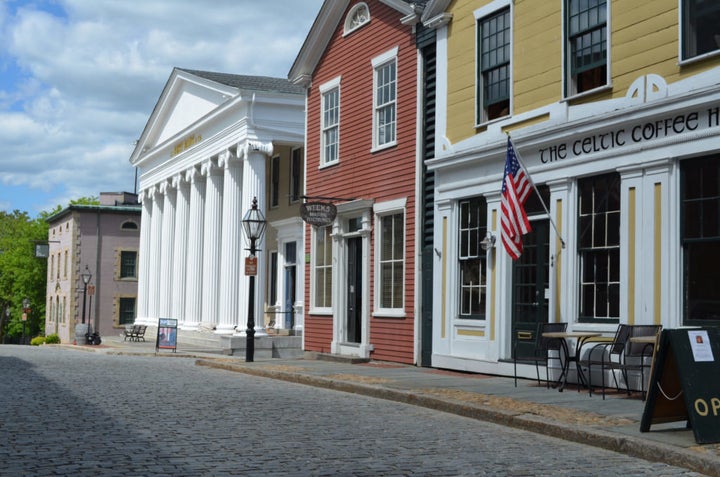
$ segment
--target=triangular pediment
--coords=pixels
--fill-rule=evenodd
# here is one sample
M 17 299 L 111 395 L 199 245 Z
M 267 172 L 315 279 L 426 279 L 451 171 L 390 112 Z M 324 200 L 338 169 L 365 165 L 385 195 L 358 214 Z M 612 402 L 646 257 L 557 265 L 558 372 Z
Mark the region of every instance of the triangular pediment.
M 152 149 L 164 143 L 190 127 L 241 93 L 239 89 L 198 75 L 186 70 L 175 68 L 170 76 L 137 144 L 131 160 L 132 163 L 145 151 Z

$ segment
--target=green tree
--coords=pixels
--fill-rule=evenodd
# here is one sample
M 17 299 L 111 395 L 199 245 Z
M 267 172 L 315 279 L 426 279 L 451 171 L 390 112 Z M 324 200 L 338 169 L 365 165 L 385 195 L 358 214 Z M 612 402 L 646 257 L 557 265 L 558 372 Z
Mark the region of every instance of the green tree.
M 22 306 L 23 300 L 27 298 L 30 302 L 31 313 L 28 314 L 25 324 L 26 336 L 33 336 L 43 332 L 44 328 L 47 264 L 46 260 L 34 257 L 34 245 L 36 241 L 47 241 L 48 225 L 43 218 L 31 219 L 26 212 L 16 210 L 10 214 L 0 210 L 0 333 L 3 337 L 14 338 L 21 336 L 23 331 Z M 10 309 L 10 317 L 6 316 L 6 309 Z

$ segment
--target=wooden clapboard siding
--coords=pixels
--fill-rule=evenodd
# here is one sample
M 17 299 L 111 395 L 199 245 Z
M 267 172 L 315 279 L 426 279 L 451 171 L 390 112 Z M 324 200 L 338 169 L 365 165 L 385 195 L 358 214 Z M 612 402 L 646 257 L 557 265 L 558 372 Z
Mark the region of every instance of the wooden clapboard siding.
M 412 363 L 414 354 L 414 330 L 415 206 L 416 121 L 417 95 L 417 55 L 412 27 L 400 24 L 401 13 L 377 1 L 367 1 L 372 19 L 368 24 L 343 38 L 343 17 L 313 74 L 312 85 L 308 91 L 307 142 L 307 196 L 373 199 L 377 202 L 407 197 L 405 228 L 406 235 L 405 254 L 405 318 L 370 318 L 371 343 L 374 347 L 373 358 Z M 371 59 L 398 47 L 397 66 L 397 145 L 372 153 L 373 83 L 373 70 Z M 320 167 L 320 134 L 321 96 L 318 87 L 340 75 L 340 128 L 339 163 L 328 167 Z M 332 321 L 331 317 L 308 315 L 305 320 L 305 350 L 328 352 L 332 338 Z M 370 237 L 370 315 L 374 304 L 375 234 Z M 311 304 L 311 263 L 306 268 L 306 303 Z M 308 229 L 306 251 L 310 250 L 311 233 Z M 346 13 L 357 3 L 351 2 Z

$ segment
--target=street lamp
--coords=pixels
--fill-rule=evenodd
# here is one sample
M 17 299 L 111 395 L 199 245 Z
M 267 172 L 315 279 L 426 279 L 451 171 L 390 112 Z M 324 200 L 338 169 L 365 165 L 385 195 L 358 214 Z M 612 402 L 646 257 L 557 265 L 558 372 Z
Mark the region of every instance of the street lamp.
M 246 362 L 254 362 L 255 311 L 255 277 L 257 270 L 257 259 L 255 255 L 258 250 L 255 243 L 261 240 L 265 230 L 266 224 L 265 218 L 261 212 L 257 207 L 257 197 L 254 197 L 251 208 L 242 219 L 242 223 L 246 238 L 249 242 L 249 249 L 250 254 L 246 259 L 246 275 L 249 275 L 249 287 L 248 310 L 246 341 Z M 254 265 L 254 270 L 249 269 L 249 265 Z
M 81 274 L 81 278 L 83 282 L 84 286 L 83 293 L 83 303 L 82 320 L 82 324 L 85 324 L 86 301 L 87 291 L 87 287 L 92 277 L 92 275 L 89 270 L 88 266 L 86 264 L 85 272 Z

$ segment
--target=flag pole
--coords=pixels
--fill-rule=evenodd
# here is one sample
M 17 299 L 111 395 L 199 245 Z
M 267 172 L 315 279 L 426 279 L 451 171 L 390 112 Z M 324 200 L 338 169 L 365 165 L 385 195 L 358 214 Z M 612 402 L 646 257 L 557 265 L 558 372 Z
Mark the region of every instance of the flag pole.
M 518 161 L 541 203 L 546 214 L 555 232 L 561 243 L 561 247 L 564 249 L 566 245 L 564 240 L 557 227 L 545 203 L 536 186 L 532 177 L 528 172 L 520 155 L 517 148 L 513 145 L 513 150 L 515 151 L 515 155 Z M 509 140 L 513 143 L 509 131 L 506 131 Z

